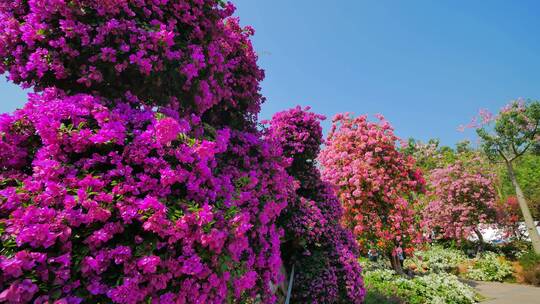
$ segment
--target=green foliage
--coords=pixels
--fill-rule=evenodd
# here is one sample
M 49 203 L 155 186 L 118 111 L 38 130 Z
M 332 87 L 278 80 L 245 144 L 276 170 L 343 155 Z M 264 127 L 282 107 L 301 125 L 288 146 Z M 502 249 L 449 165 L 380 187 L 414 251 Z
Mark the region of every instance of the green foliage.
M 504 109 L 503 109 L 495 119 L 491 130 L 486 126 L 477 129 L 477 133 L 482 141 L 482 146 L 487 156 L 492 160 L 496 160 L 502 157 L 506 161 L 512 161 L 525 153 L 528 149 L 535 150 L 538 139 L 540 119 L 540 102 L 536 101 L 527 102 L 519 101 L 514 101 Z
M 510 242 L 507 242 L 503 244 L 497 245 L 492 245 L 492 250 L 490 247 L 489 251 L 497 252 L 505 257 L 510 260 L 516 260 L 524 254 L 531 250 L 532 247 L 530 242 L 525 240 L 518 239 L 514 239 Z
M 444 167 L 455 162 L 457 158 L 457 149 L 454 149 L 448 146 L 444 146 L 440 145 L 440 141 L 437 139 L 431 139 L 426 143 L 410 138 L 407 145 L 401 149 L 404 154 L 412 156 L 416 161 L 416 165 L 426 173 L 436 168 Z
M 368 293 L 375 297 L 377 296 L 386 300 L 378 303 L 398 303 L 421 304 L 427 303 L 434 304 L 452 303 L 459 304 L 477 303 L 478 297 L 473 288 L 463 283 L 454 275 L 445 273 L 431 274 L 423 276 L 418 276 L 411 279 L 400 276 L 396 274 L 391 270 L 383 269 L 378 270 L 368 271 L 364 272 L 364 280 Z M 391 298 L 401 298 L 403 302 L 392 302 Z
M 459 250 L 450 248 L 445 248 L 439 245 L 433 245 L 428 248 L 428 250 L 422 251 L 417 251 L 414 256 L 405 260 L 405 268 L 414 268 L 418 271 L 439 273 L 440 272 L 456 272 L 459 264 L 467 260 L 467 258 L 463 252 Z
M 473 280 L 484 281 L 502 281 L 512 275 L 513 269 L 510 263 L 500 256 L 494 253 L 490 252 L 486 252 L 477 260 L 473 266 L 469 266 L 468 272 L 466 273 L 466 277 Z
M 513 167 L 516 178 L 524 193 L 531 209 L 532 214 L 537 219 L 540 215 L 540 155 L 536 155 L 532 153 L 526 153 L 521 157 L 514 161 Z M 499 166 L 497 174 L 500 180 L 501 198 L 504 202 L 511 196 L 515 196 L 515 190 L 512 184 L 506 168 L 507 167 Z
M 395 297 L 389 297 L 382 294 L 376 290 L 367 290 L 365 295 L 364 304 L 399 304 L 404 303 L 402 302 L 404 301 L 399 298 Z
M 519 262 L 523 269 L 523 277 L 526 282 L 533 285 L 540 286 L 540 255 L 531 250 L 525 253 L 519 258 Z
M 536 254 L 535 252 L 531 250 L 521 255 L 518 261 L 523 268 L 525 270 L 529 270 L 535 268 L 539 263 L 540 265 L 540 254 Z
M 540 265 L 539 263 L 536 267 L 527 271 L 524 271 L 523 276 L 526 283 L 531 284 L 536 286 L 540 286 Z

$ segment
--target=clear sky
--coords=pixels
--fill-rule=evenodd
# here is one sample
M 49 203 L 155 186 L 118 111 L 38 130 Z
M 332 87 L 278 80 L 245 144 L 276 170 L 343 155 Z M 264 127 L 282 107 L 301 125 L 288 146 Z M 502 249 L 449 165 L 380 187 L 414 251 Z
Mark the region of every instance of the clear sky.
M 451 145 L 464 138 L 472 139 L 473 132 L 461 133 L 456 130 L 458 125 L 467 123 L 480 108 L 487 108 L 495 111 L 510 100 L 519 97 L 540 99 L 540 17 L 540 1 L 507 1 L 501 0 L 479 1 L 434 1 L 338 0 L 332 1 L 310 0 L 233 0 L 243 25 L 252 25 L 256 30 L 254 45 L 260 57 L 260 64 L 266 71 L 266 79 L 262 85 L 267 100 L 260 118 L 268 118 L 275 112 L 297 105 L 310 105 L 315 111 L 331 117 L 338 112 L 353 112 L 357 114 L 383 114 L 394 126 L 398 135 L 404 138 L 413 137 L 421 139 L 440 138 L 443 143 Z M 25 97 L 19 88 L 0 81 L 0 112 L 10 111 L 23 104 Z

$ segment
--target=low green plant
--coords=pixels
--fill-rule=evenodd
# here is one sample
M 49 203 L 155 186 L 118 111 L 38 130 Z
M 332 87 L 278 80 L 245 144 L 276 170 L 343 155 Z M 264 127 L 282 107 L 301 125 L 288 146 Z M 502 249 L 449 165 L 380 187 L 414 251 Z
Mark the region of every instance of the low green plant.
M 385 269 L 379 269 L 371 271 L 364 272 L 364 280 L 367 292 L 388 299 L 400 298 L 403 302 L 385 302 L 389 303 L 426 304 L 442 304 L 446 303 L 463 304 L 476 303 L 479 298 L 473 288 L 461 282 L 455 275 L 442 272 L 440 273 L 431 273 L 426 275 L 409 278 L 398 275 L 391 270 Z M 385 303 L 384 301 L 378 303 Z
M 390 269 L 391 267 L 390 263 L 388 259 L 379 259 L 376 261 L 371 261 L 368 259 L 360 256 L 359 261 L 360 265 L 361 265 L 364 272 L 379 269 Z
M 375 290 L 366 290 L 366 292 L 364 300 L 364 304 L 401 304 L 405 302 L 401 299 L 396 297 L 392 297 L 386 296 Z
M 520 264 L 523 268 L 525 270 L 529 270 L 540 264 L 540 254 L 537 254 L 533 251 L 531 250 L 521 255 L 518 260 Z
M 540 286 L 540 254 L 536 254 L 535 252 L 531 250 L 521 255 L 519 259 L 519 262 L 523 269 L 523 277 L 525 282 L 533 285 Z
M 503 257 L 491 252 L 484 252 L 481 256 L 472 266 L 469 266 L 467 273 L 464 275 L 469 279 L 481 281 L 502 281 L 512 275 L 513 271 L 511 264 L 507 261 Z
M 512 260 L 519 259 L 522 255 L 527 253 L 532 250 L 530 241 L 520 240 L 515 239 L 511 241 L 497 246 L 497 252 L 504 255 L 507 259 Z
M 459 264 L 468 259 L 463 252 L 459 250 L 451 248 L 445 248 L 439 245 L 434 245 L 423 251 L 417 251 L 415 255 L 405 260 L 405 267 L 410 269 L 413 268 L 420 272 L 433 272 L 437 273 L 442 272 L 447 272 L 456 273 Z

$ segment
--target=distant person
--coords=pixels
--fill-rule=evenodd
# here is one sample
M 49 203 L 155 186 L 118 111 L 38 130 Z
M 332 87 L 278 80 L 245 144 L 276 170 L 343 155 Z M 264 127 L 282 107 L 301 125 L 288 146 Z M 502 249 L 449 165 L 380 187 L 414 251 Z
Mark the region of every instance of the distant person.
M 378 252 L 374 249 L 369 249 L 368 252 L 368 257 L 369 261 L 376 262 L 378 259 Z

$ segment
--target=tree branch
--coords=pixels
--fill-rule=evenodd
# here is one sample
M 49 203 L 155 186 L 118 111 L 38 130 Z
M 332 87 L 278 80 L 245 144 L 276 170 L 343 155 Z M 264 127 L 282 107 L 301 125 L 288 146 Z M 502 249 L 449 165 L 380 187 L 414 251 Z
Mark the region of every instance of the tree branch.
M 497 148 L 497 151 L 505 161 L 506 162 L 508 163 L 509 162 L 513 160 L 514 159 L 510 160 L 509 160 L 499 148 Z

